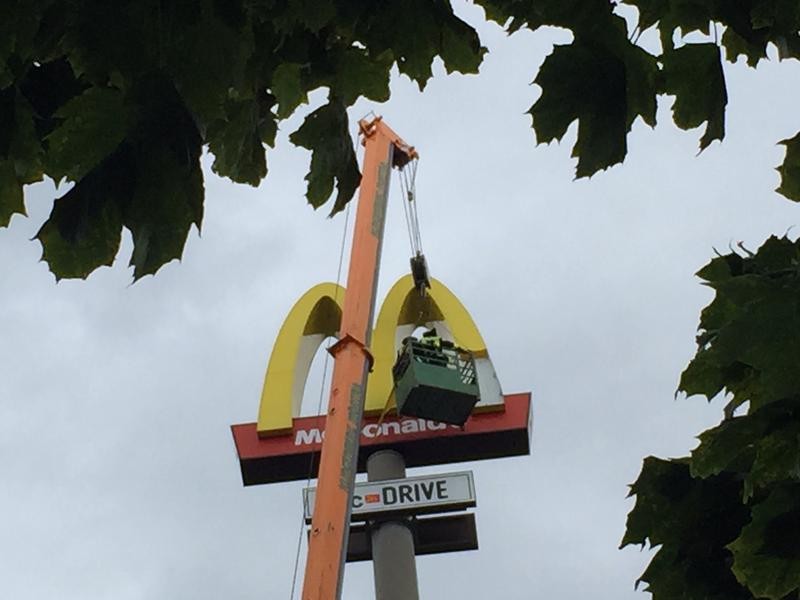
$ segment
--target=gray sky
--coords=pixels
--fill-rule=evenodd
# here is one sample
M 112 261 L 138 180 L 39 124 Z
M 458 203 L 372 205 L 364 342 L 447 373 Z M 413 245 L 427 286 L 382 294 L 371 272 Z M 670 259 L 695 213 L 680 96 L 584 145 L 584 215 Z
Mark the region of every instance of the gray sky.
M 678 456 L 694 447 L 694 435 L 718 421 L 722 405 L 697 398 L 672 400 L 679 374 L 692 355 L 699 311 L 712 297 L 692 275 L 714 252 L 740 240 L 753 250 L 771 233 L 781 234 L 798 222 L 796 208 L 773 192 L 784 150 L 774 142 L 795 134 L 798 64 L 773 60 L 756 71 L 726 64 L 729 98 L 726 140 L 696 157 L 700 131 L 680 132 L 671 123 L 668 100 L 660 105 L 657 130 L 636 123 L 625 164 L 576 183 L 570 151 L 577 130 L 574 124 L 562 144 L 536 147 L 526 111 L 540 92 L 529 84 L 552 44 L 569 38 L 554 30 L 505 36 L 496 26 L 479 25 L 489 51 L 480 76 L 445 76 L 440 65 L 423 95 L 405 78 L 395 78 L 391 102 L 379 106 L 361 101 L 351 112 L 354 119 L 373 109 L 422 154 L 417 183 L 423 241 L 432 272 L 460 297 L 482 330 L 505 392 L 534 391 L 533 453 L 524 457 L 411 471 L 415 473 L 474 469 L 480 551 L 419 558 L 418 567 L 422 598 L 531 598 L 643 600 L 649 596 L 632 588 L 651 553 L 617 549 L 632 502 L 625 497 L 646 455 Z M 15 217 L 9 230 L 0 232 L 0 530 L 0 597 L 29 600 L 51 597 L 66 600 L 190 598 L 194 600 L 288 598 L 301 515 L 301 482 L 243 489 L 229 425 L 255 420 L 264 370 L 277 330 L 295 299 L 319 281 L 334 280 L 344 219 L 309 209 L 303 198 L 308 155 L 286 141 L 309 108 L 285 123 L 269 160 L 271 174 L 259 189 L 233 185 L 206 170 L 206 213 L 202 237 L 192 232 L 183 259 L 130 287 L 130 238 L 126 233 L 119 261 L 82 282 L 55 283 L 31 238 L 50 210 L 53 187 L 47 183 L 28 190 L 29 219 Z M 379 295 L 407 270 L 408 247 L 396 179 L 391 196 Z M 371 564 L 347 566 L 344 598 L 372 598 Z M 321 360 L 316 360 L 303 412 L 315 411 Z M 481 10 L 460 6 L 465 19 L 480 24 Z

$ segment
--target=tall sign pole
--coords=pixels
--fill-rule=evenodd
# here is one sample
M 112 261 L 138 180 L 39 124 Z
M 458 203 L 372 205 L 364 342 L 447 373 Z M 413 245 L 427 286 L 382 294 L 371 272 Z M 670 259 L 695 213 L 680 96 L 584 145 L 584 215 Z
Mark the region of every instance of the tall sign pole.
M 416 568 L 415 549 L 413 533 L 410 527 L 410 518 L 407 514 L 391 519 L 372 520 L 371 525 L 371 540 L 376 600 L 419 600 L 418 581 Z M 402 455 L 394 449 L 378 450 L 367 458 L 368 481 L 402 480 L 406 478 L 405 463 Z
M 361 120 L 359 124 L 365 151 L 346 292 L 343 307 L 339 341 L 329 349 L 335 359 L 319 469 L 318 481 L 303 589 L 303 600 L 338 600 L 341 595 L 364 404 L 366 382 L 372 359 L 369 349 L 376 299 L 376 294 L 389 185 L 392 165 L 402 166 L 415 156 L 415 150 L 406 144 L 378 117 L 370 121 Z

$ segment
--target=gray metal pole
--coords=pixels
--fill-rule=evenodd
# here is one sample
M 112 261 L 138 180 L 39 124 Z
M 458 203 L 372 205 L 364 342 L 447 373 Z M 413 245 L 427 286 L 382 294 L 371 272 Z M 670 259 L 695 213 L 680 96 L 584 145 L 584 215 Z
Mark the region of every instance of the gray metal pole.
M 418 600 L 419 596 L 415 557 L 414 542 L 408 519 L 398 518 L 394 520 L 372 522 L 371 537 L 376 600 Z M 393 450 L 381 450 L 369 456 L 367 460 L 368 481 L 377 481 L 404 478 L 406 474 L 404 457 L 398 452 Z

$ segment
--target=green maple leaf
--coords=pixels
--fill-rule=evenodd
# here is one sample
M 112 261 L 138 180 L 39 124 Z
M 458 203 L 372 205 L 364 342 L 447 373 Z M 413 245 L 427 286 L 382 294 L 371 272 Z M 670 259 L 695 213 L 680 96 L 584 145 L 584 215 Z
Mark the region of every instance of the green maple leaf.
M 484 10 L 487 19 L 495 22 L 506 29 L 509 33 L 513 33 L 517 31 L 528 24 L 528 18 L 533 7 L 533 2 L 527 2 L 524 3 L 513 0 L 476 0 L 476 4 L 480 5 Z M 529 27 L 533 30 L 537 28 L 531 23 Z
M 654 58 L 628 42 L 625 36 L 624 23 L 615 20 L 616 27 L 599 39 L 576 38 L 573 44 L 557 46 L 542 66 L 534 82 L 542 88 L 542 95 L 529 110 L 538 142 L 545 143 L 561 139 L 572 122 L 579 120 L 578 135 L 572 154 L 578 158 L 576 177 L 588 176 L 623 161 L 627 151 L 626 136 L 637 116 L 642 116 L 646 123 L 655 124 L 656 63 Z
M 683 129 L 691 129 L 707 123 L 705 132 L 700 141 L 700 150 L 704 149 L 714 140 L 722 140 L 725 132 L 725 108 L 727 104 L 727 93 L 720 58 L 719 49 L 713 42 L 702 44 L 687 44 L 677 49 L 665 52 L 662 56 L 666 93 L 676 97 L 673 109 L 673 119 L 676 125 Z
M 152 113 L 134 138 L 137 173 L 137 184 L 128 203 L 123 207 L 123 225 L 131 231 L 134 247 L 130 262 L 134 269 L 134 280 L 155 273 L 164 263 L 180 258 L 191 226 L 195 225 L 199 231 L 202 223 L 204 191 L 200 158 L 202 150 L 202 139 L 191 116 L 178 98 L 167 95 L 167 101 L 154 107 Z
M 336 181 L 337 195 L 331 214 L 339 212 L 352 197 L 360 182 L 360 176 L 349 132 L 349 123 L 344 105 L 335 99 L 333 99 L 307 116 L 300 128 L 290 135 L 290 139 L 294 144 L 311 150 L 312 154 L 310 169 L 306 179 L 308 186 L 306 195 L 309 202 L 315 209 L 328 201 Z
M 625 43 L 622 48 L 626 73 L 626 102 L 627 106 L 626 125 L 626 132 L 630 132 L 633 124 L 637 117 L 641 117 L 644 122 L 651 127 L 656 127 L 656 120 L 657 102 L 656 98 L 658 74 L 656 58 L 639 47 Z
M 749 499 L 753 494 L 755 489 L 765 489 L 773 484 L 786 481 L 800 481 L 800 426 L 799 411 L 795 411 L 788 418 L 784 418 L 769 435 L 763 436 L 755 445 L 756 455 L 745 482 L 745 498 Z
M 657 24 L 661 39 L 662 48 L 666 51 L 673 48 L 673 39 L 676 29 L 680 29 L 682 35 L 697 31 L 709 33 L 710 22 L 713 18 L 715 7 L 713 0 L 625 0 L 625 4 L 636 6 L 639 12 L 639 27 L 643 31 Z
M 339 100 L 347 106 L 351 105 L 362 95 L 371 100 L 379 102 L 384 102 L 389 99 L 390 92 L 389 88 L 390 70 L 393 61 L 391 52 L 387 50 L 376 56 L 370 56 L 367 51 L 350 46 L 335 54 L 333 73 L 329 83 L 331 89 Z
M 776 35 L 772 41 L 775 45 L 778 51 L 779 60 L 785 60 L 791 58 L 800 59 L 800 35 L 796 32 L 783 35 Z
M 26 97 L 16 88 L 12 87 L 5 90 L 0 90 L 0 159 L 4 158 L 13 162 L 14 172 L 19 183 L 27 184 L 42 180 L 43 175 L 42 162 L 42 148 L 36 128 L 34 111 Z
M 42 180 L 42 150 L 37 133 L 33 110 L 28 101 L 15 87 L 0 90 L 0 227 L 7 227 L 13 214 L 25 214 L 23 191 L 23 185 Z
M 57 127 L 64 121 L 55 114 L 69 102 L 78 97 L 91 86 L 77 79 L 68 61 L 63 56 L 51 61 L 35 64 L 28 67 L 16 83 L 18 89 L 30 105 L 37 144 L 46 148 L 47 144 L 44 140 Z M 84 113 L 83 118 L 90 122 L 94 120 L 95 116 Z M 82 158 L 82 152 L 75 157 Z
M 705 394 L 709 400 L 723 389 L 732 393 L 735 405 L 751 402 L 751 410 L 756 410 L 770 403 L 800 395 L 800 374 L 795 366 L 800 360 L 800 283 L 798 276 L 800 262 L 800 243 L 772 236 L 754 255 L 744 257 L 731 255 L 716 259 L 698 273 L 708 278 L 708 285 L 716 291 L 715 300 L 702 312 L 698 342 L 698 353 L 682 375 L 679 390 L 691 394 Z
M 800 484 L 794 483 L 775 488 L 765 500 L 753 506 L 751 522 L 743 528 L 739 537 L 728 546 L 734 557 L 733 570 L 738 580 L 749 588 L 755 597 L 780 600 L 800 590 Z
M 140 156 L 140 178 L 136 191 L 124 213 L 123 223 L 132 233 L 134 248 L 129 264 L 134 267 L 134 280 L 149 274 L 154 274 L 163 264 L 181 257 L 188 233 L 192 224 L 196 225 L 199 231 L 201 225 L 203 193 L 202 172 L 199 164 L 200 146 L 199 141 L 191 149 L 191 154 L 183 159 L 165 147 L 157 147 L 144 156 Z
M 655 25 L 660 21 L 669 19 L 670 7 L 670 0 L 625 0 L 624 4 L 635 6 L 639 14 L 638 21 L 638 26 L 642 31 L 646 30 Z
M 175 4 L 162 13 L 154 12 L 152 3 L 144 2 L 107 3 L 103 2 L 83 2 L 79 9 L 67 10 L 56 18 L 62 18 L 65 24 L 57 28 L 62 36 L 57 43 L 59 50 L 66 56 L 76 75 L 84 81 L 99 85 L 106 85 L 112 77 L 118 82 L 133 80 L 146 75 L 155 65 L 164 63 L 165 42 L 181 31 L 181 23 L 194 23 L 197 19 L 197 6 Z
M 354 39 L 360 40 L 377 54 L 390 49 L 400 72 L 416 82 L 422 91 L 432 75 L 431 65 L 436 54 L 436 41 L 439 37 L 440 29 L 434 4 L 423 0 L 411 0 L 401 3 L 386 3 L 385 10 L 377 11 L 363 10 L 355 21 Z M 405 35 L 405 31 L 414 31 L 415 35 L 411 36 Z
M 337 17 L 337 8 L 332 0 L 287 0 L 279 11 L 272 10 L 270 16 L 278 32 L 288 33 L 298 28 L 302 28 L 314 33 L 318 32 Z
M 791 281 L 791 277 L 797 270 L 800 259 L 800 244 L 796 241 L 792 242 L 788 237 L 770 236 L 763 244 L 756 253 L 746 259 L 746 266 L 748 270 L 758 273 L 771 279 L 778 277 L 788 277 L 787 281 Z
M 468 74 L 477 73 L 487 49 L 481 45 L 477 32 L 469 25 L 457 18 L 449 18 L 443 24 L 441 30 L 441 39 L 440 54 L 448 73 L 457 72 Z
M 225 118 L 225 105 L 230 96 L 229 91 L 253 86 L 252 73 L 246 69 L 248 58 L 253 53 L 254 43 L 252 30 L 246 27 L 237 29 L 206 10 L 200 16 L 187 21 L 174 32 L 168 48 L 167 70 L 172 77 L 176 88 L 194 117 L 203 125 Z
M 773 0 L 761 0 L 755 3 L 750 12 L 751 18 L 751 24 L 754 29 L 761 29 L 773 26 L 778 15 L 778 3 Z M 795 2 L 790 2 L 796 6 Z
M 157 78 L 144 83 L 133 95 L 145 111 L 125 139 L 113 153 L 83 176 L 67 194 L 56 201 L 50 216 L 36 236 L 43 246 L 43 256 L 57 279 L 85 277 L 99 266 L 112 264 L 118 250 L 122 225 L 131 231 L 134 247 L 130 262 L 134 269 L 134 279 L 154 273 L 166 262 L 180 257 L 191 225 L 200 226 L 202 220 L 203 184 L 199 159 L 202 141 L 193 119 L 174 89 L 165 80 Z
M 117 148 L 127 135 L 132 119 L 129 107 L 125 103 L 123 94 L 117 89 L 105 87 L 91 87 L 56 111 L 55 116 L 62 121 L 45 139 L 47 146 L 45 165 L 47 173 L 57 181 L 64 177 L 72 181 L 78 181 Z
M 730 556 L 728 551 L 721 547 L 705 544 L 703 539 L 692 538 L 692 542 L 687 548 L 670 545 L 659 548 L 644 572 L 636 583 L 637 588 L 644 583 L 644 590 L 650 594 L 653 600 L 755 600 L 746 588 L 738 583 L 729 568 Z
M 765 422 L 761 419 L 753 418 L 749 415 L 735 417 L 725 421 L 718 426 L 704 432 L 699 436 L 700 442 L 699 446 L 692 451 L 691 464 L 691 474 L 696 477 L 705 478 L 719 474 L 730 469 L 738 461 L 744 462 L 743 467 L 748 468 L 752 463 L 755 453 L 755 444 L 765 430 Z
M 767 28 L 785 33 L 796 33 L 800 27 L 800 5 L 794 0 L 759 0 L 753 4 L 750 13 L 750 19 L 752 28 L 756 30 Z
M 721 42 L 725 49 L 726 59 L 730 62 L 735 63 L 740 55 L 744 55 L 749 66 L 754 67 L 763 59 L 767 59 L 767 39 L 762 39 L 757 42 L 752 42 L 740 35 L 732 28 L 728 26 L 722 36 Z
M 271 86 L 271 90 L 276 99 L 277 105 L 276 115 L 282 119 L 290 116 L 299 105 L 307 102 L 307 95 L 305 87 L 302 80 L 302 65 L 291 63 L 283 63 L 276 68 L 272 75 Z
M 786 481 L 800 480 L 800 425 L 797 420 L 800 415 L 800 403 L 795 398 L 772 403 L 748 414 L 727 419 L 718 426 L 706 431 L 699 436 L 700 444 L 692 453 L 691 472 L 693 476 L 704 478 L 726 471 L 744 473 L 743 501 L 748 501 L 758 490 L 767 489 L 773 484 Z
M 25 209 L 22 186 L 17 179 L 13 163 L 7 160 L 0 160 L 0 227 L 7 227 L 13 214 L 17 214 L 26 215 Z
M 634 543 L 643 545 L 649 541 L 651 546 L 663 544 L 676 536 L 673 520 L 675 516 L 673 505 L 691 491 L 693 483 L 687 466 L 678 461 L 667 461 L 650 456 L 645 458 L 640 475 L 630 487 L 629 497 L 635 495 L 637 499 L 635 507 L 628 516 L 626 531 L 621 543 L 621 548 Z
M 122 225 L 122 213 L 121 206 L 125 204 L 133 188 L 135 180 L 130 152 L 127 148 L 122 148 L 96 166 L 63 196 L 56 200 L 50 215 L 36 235 L 43 248 L 42 259 L 47 262 L 50 270 L 58 280 L 65 278 L 85 278 L 98 267 L 112 265 L 119 248 Z
M 395 58 L 388 48 L 375 56 L 363 48 L 338 45 L 325 51 L 324 65 L 315 70 L 303 65 L 294 63 L 285 63 L 278 66 L 272 75 L 271 90 L 275 97 L 278 105 L 277 114 L 278 118 L 285 118 L 292 114 L 299 105 L 308 101 L 307 93 L 318 87 L 327 86 L 338 101 L 349 107 L 361 96 L 379 102 L 388 100 L 390 93 L 389 87 L 390 71 Z
M 786 152 L 783 164 L 777 169 L 781 176 L 781 185 L 775 190 L 792 201 L 800 202 L 800 132 L 791 138 L 779 142 L 786 147 Z
M 365 5 L 358 8 L 354 14 L 348 16 L 354 22 L 353 39 L 362 42 L 370 51 L 370 56 L 379 57 L 387 50 L 391 51 L 399 71 L 417 83 L 421 91 L 432 75 L 431 65 L 437 55 L 441 57 L 448 72 L 476 73 L 485 52 L 474 29 L 453 14 L 451 6 L 447 3 L 429 2 L 425 0 L 408 0 L 401 3 L 385 3 L 380 11 L 370 9 Z
M 262 140 L 262 125 L 264 121 L 260 108 L 255 99 L 232 100 L 227 103 L 225 110 L 226 118 L 214 122 L 208 129 L 207 136 L 210 151 L 216 156 L 211 169 L 217 174 L 228 177 L 233 181 L 257 186 L 267 173 L 266 155 Z M 266 117 L 273 124 L 272 118 Z
M 791 57 L 796 50 L 798 28 L 800 28 L 800 6 L 793 0 L 758 0 L 754 2 L 740 3 L 719 3 L 719 12 L 722 22 L 727 25 L 721 41 L 726 50 L 726 58 L 734 63 L 740 55 L 745 55 L 749 66 L 754 67 L 763 59 L 767 58 L 767 48 L 769 43 L 775 44 L 781 58 Z
M 728 280 L 732 277 L 737 276 L 743 273 L 744 258 L 735 253 L 730 253 L 713 259 L 696 273 L 696 275 L 710 284 Z
M 726 546 L 735 538 L 748 517 L 748 511 L 741 501 L 741 482 L 727 472 L 705 480 L 691 477 L 687 460 L 680 459 L 668 461 L 648 456 L 644 462 L 640 476 L 631 487 L 631 495 L 636 495 L 636 505 L 629 515 L 622 545 L 649 543 L 651 547 L 661 546 L 637 584 L 643 581 L 655 600 L 672 600 L 679 598 L 690 600 L 752 600 L 751 595 L 736 580 L 729 568 L 731 556 Z
M 0 5 L 0 89 L 10 86 L 20 71 L 21 65 L 29 64 L 36 53 L 37 47 L 37 35 L 41 36 L 40 29 L 42 19 L 49 3 L 35 0 L 4 0 Z
M 587 2 L 583 0 L 478 0 L 477 4 L 484 8 L 487 18 L 503 25 L 510 34 L 524 27 L 534 31 L 543 26 L 551 26 L 572 29 L 575 33 L 602 30 L 608 26 L 613 6 L 610 2 Z
M 726 382 L 724 374 L 724 368 L 715 352 L 711 350 L 700 350 L 695 356 L 681 375 L 678 389 L 690 396 L 700 394 L 711 400 L 724 389 Z

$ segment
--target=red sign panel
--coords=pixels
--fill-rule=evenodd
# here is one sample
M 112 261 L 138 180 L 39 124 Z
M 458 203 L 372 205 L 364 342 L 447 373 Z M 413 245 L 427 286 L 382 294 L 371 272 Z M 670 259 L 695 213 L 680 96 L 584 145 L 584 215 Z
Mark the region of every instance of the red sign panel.
M 358 470 L 364 472 L 367 456 L 376 450 L 388 448 L 396 449 L 402 453 L 408 467 L 426 466 L 530 454 L 531 393 L 505 395 L 505 411 L 473 414 L 463 427 L 455 426 L 412 417 L 389 416 L 379 423 L 377 417 L 364 418 L 361 431 Z M 304 479 L 316 476 L 324 429 L 325 416 L 295 418 L 292 433 L 264 438 L 258 437 L 255 423 L 233 425 L 232 430 L 239 458 L 244 485 L 252 485 Z

